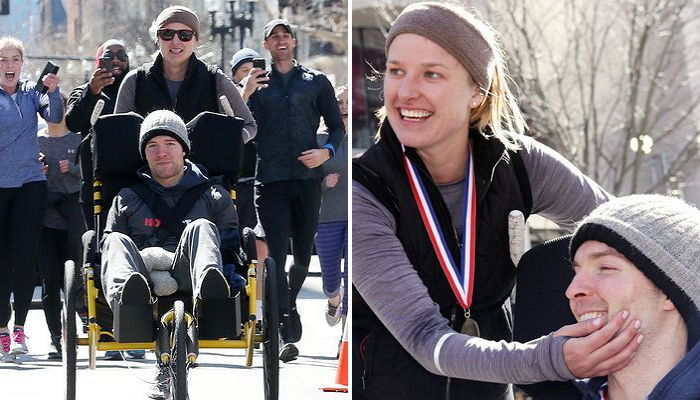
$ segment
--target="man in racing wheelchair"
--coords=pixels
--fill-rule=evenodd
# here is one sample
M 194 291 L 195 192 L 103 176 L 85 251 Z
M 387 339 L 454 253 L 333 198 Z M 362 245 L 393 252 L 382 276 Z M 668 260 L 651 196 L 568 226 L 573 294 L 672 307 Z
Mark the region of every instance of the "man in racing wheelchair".
M 222 272 L 222 254 L 235 254 L 239 246 L 237 215 L 227 191 L 221 186 L 212 182 L 199 167 L 186 159 L 190 149 L 190 143 L 184 122 L 173 111 L 159 110 L 151 113 L 144 120 L 140 128 L 139 151 L 148 164 L 137 171 L 140 184 L 121 189 L 114 199 L 108 214 L 102 242 L 102 268 L 101 281 L 107 302 L 114 312 L 115 332 L 120 329 L 120 319 L 131 330 L 139 318 L 152 319 L 154 296 L 167 296 L 177 291 L 191 297 L 194 310 L 201 313 L 217 314 L 217 320 L 234 318 L 231 312 L 219 312 L 231 295 L 229 284 Z M 169 375 L 159 364 L 156 382 L 148 396 L 155 399 L 169 399 Z M 200 334 L 208 329 L 200 318 Z

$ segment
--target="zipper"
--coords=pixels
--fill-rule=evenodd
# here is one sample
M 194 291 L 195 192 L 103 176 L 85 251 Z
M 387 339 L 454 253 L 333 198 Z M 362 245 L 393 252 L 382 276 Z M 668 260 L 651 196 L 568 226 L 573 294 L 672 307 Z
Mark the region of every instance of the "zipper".
M 360 343 L 360 356 L 362 363 L 363 367 L 362 378 L 361 376 L 363 390 L 366 390 L 366 379 L 365 381 L 367 370 L 365 360 L 366 356 L 365 355 L 365 345 L 368 340 L 371 336 L 369 334 L 363 338 Z

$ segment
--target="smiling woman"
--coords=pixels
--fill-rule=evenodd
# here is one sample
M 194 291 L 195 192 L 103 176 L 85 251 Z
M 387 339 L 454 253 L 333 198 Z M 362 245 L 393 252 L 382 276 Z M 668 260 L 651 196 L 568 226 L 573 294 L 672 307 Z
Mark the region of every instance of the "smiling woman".
M 120 113 L 132 111 L 144 116 L 155 110 L 164 109 L 172 110 L 186 122 L 204 111 L 225 113 L 219 103 L 220 96 L 225 96 L 232 107 L 234 115 L 245 119 L 243 137 L 246 142 L 256 136 L 257 126 L 251 114 L 233 83 L 216 65 L 206 65 L 195 56 L 195 49 L 199 40 L 200 21 L 194 11 L 184 6 L 174 6 L 164 9 L 153 22 L 149 30 L 152 38 L 158 45 L 159 51 L 154 62 L 145 64 L 127 75 L 121 85 L 114 112 Z
M 568 229 L 610 196 L 556 152 L 523 135 L 525 123 L 510 88 L 502 48 L 493 29 L 460 6 L 431 2 L 410 5 L 400 14 L 389 31 L 385 46 L 387 58 L 384 82 L 384 107 L 378 141 L 353 163 L 353 329 L 355 372 L 354 397 L 370 399 L 512 399 L 512 391 L 506 383 L 529 383 L 544 380 L 565 380 L 575 376 L 594 376 L 626 366 L 637 345 L 635 324 L 624 325 L 621 312 L 604 327 L 585 321 L 528 344 L 507 343 L 512 338 L 509 300 L 516 274 L 508 249 L 508 214 L 515 209 L 527 216 L 536 212 Z
M 35 89 L 36 83 L 21 78 L 25 49 L 20 41 L 11 37 L 2 37 L 0 41 L 0 167 L 3 172 L 0 176 L 0 248 L 4 250 L 0 261 L 0 351 L 3 358 L 27 353 L 24 331 L 24 323 L 30 306 L 35 280 L 35 257 L 38 250 L 44 215 L 46 196 L 46 178 L 42 170 L 43 165 L 39 158 L 39 146 L 37 137 L 38 113 L 49 122 L 58 123 L 63 120 L 64 106 L 58 86 L 59 80 L 55 74 L 47 74 L 42 81 L 49 93 L 42 94 Z M 10 317 L 10 293 L 14 293 L 15 318 L 13 332 L 9 332 L 8 325 Z

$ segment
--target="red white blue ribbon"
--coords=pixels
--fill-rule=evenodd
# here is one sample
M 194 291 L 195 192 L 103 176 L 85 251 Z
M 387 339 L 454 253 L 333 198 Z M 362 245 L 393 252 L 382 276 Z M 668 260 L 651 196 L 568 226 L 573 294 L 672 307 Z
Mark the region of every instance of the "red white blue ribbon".
M 425 227 L 443 271 L 460 305 L 466 310 L 470 308 L 472 302 L 475 258 L 476 204 L 476 192 L 473 160 L 470 145 L 467 156 L 467 172 L 465 177 L 464 204 L 462 237 L 463 241 L 460 266 L 456 264 L 447 245 L 442 228 L 436 216 L 430 199 L 417 169 L 405 154 L 404 147 L 404 163 L 413 195 L 420 213 Z

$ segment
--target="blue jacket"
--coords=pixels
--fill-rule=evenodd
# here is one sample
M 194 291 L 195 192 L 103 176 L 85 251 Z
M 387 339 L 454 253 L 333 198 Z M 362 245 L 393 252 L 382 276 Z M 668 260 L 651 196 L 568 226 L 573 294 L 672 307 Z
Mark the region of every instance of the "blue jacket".
M 265 183 L 277 181 L 303 179 L 320 179 L 321 172 L 304 166 L 297 158 L 304 151 L 317 148 L 316 136 L 322 116 L 329 133 L 327 144 L 332 145 L 333 151 L 337 150 L 344 135 L 344 128 L 339 107 L 334 94 L 334 89 L 324 74 L 297 64 L 289 73 L 293 75 L 286 86 L 282 77 L 274 67 L 270 75 L 269 87 L 256 91 L 249 100 L 249 106 L 258 125 L 258 133 L 254 140 L 257 144 L 258 162 L 256 176 L 258 182 Z
M 4 90 L 0 87 L 0 167 L 3 172 L 0 176 L 0 188 L 16 188 L 33 181 L 42 181 L 46 179 L 42 171 L 42 165 L 39 159 L 39 148 L 37 136 L 38 124 L 37 112 L 41 113 L 42 117 L 49 122 L 58 123 L 62 120 L 64 111 L 63 102 L 58 89 L 51 93 L 42 95 L 34 90 L 35 83 L 25 80 L 20 80 L 15 100 Z

